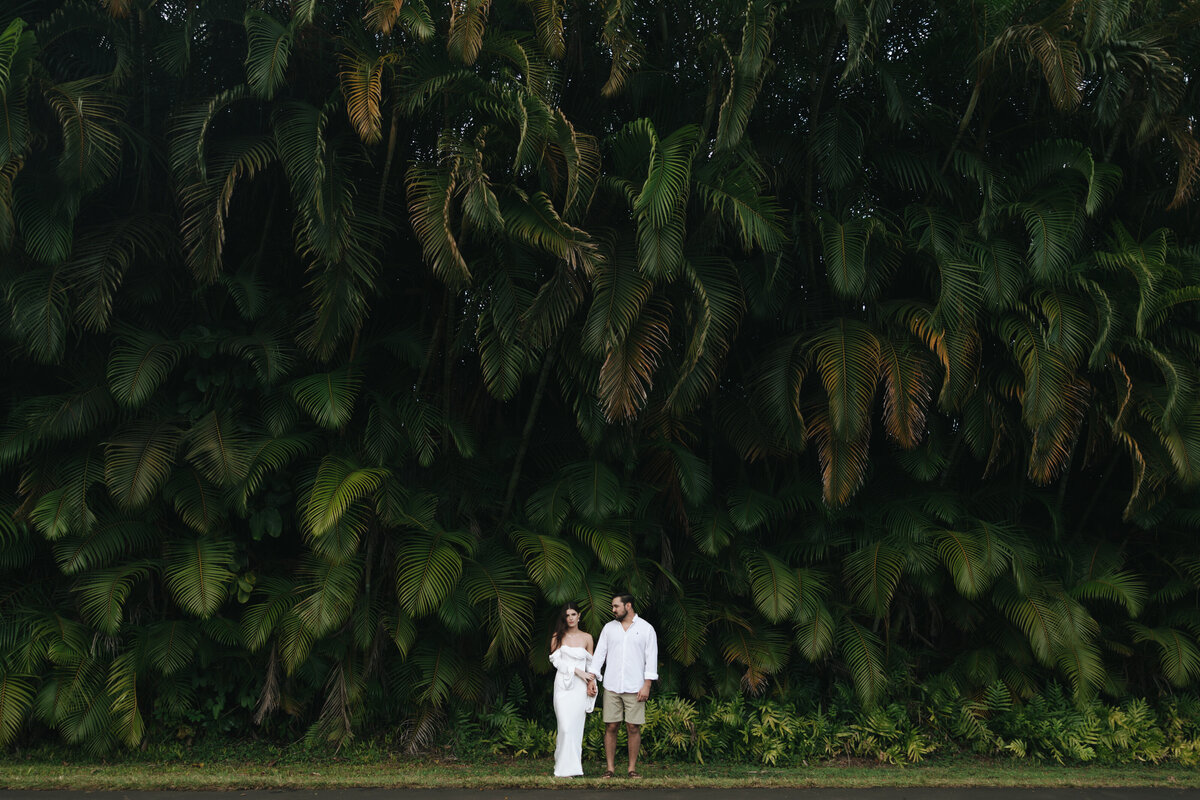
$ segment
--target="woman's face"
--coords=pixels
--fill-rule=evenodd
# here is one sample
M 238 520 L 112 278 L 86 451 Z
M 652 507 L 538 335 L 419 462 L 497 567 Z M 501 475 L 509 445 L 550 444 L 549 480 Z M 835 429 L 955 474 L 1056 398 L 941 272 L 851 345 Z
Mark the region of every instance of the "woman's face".
M 568 609 L 565 614 L 565 618 L 568 628 L 573 628 L 577 627 L 579 619 L 579 612 L 574 609 Z

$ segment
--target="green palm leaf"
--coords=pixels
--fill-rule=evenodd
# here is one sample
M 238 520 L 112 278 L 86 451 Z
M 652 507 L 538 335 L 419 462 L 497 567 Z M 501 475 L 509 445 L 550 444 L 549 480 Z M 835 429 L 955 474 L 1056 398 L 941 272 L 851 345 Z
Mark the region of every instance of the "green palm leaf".
M 10 328 L 24 345 L 26 351 L 38 362 L 49 364 L 59 360 L 65 351 L 69 323 L 68 290 L 64 269 L 43 267 L 27 269 L 7 285 L 7 302 L 11 309 Z M 61 249 L 61 258 L 65 258 L 69 249 L 69 241 L 63 241 Z M 59 255 L 53 255 L 52 260 L 61 260 Z
M 713 615 L 709 601 L 706 597 L 687 595 L 679 596 L 671 595 L 660 607 L 657 613 L 661 620 L 668 651 L 672 659 L 684 666 L 692 665 L 703 653 Z
M 250 652 L 258 652 L 271 637 L 284 614 L 293 607 L 297 593 L 296 587 L 289 581 L 284 579 L 267 577 L 258 581 L 255 586 L 255 597 L 262 596 L 261 602 L 249 604 L 241 620 L 241 628 L 242 638 Z
M 293 42 L 294 24 L 283 25 L 270 15 L 257 9 L 251 9 L 245 14 L 244 23 L 248 48 L 245 62 L 248 85 L 255 94 L 266 99 L 272 98 L 283 84 Z
M 63 151 L 59 161 L 58 172 L 65 185 L 82 193 L 90 192 L 114 174 L 119 164 L 122 150 L 122 140 L 118 132 L 122 108 L 111 92 L 107 91 L 102 78 L 86 78 L 57 84 L 47 91 L 46 98 L 62 127 Z
M 148 523 L 134 520 L 102 519 L 88 528 L 85 532 L 63 538 L 54 544 L 54 556 L 60 570 L 66 575 L 81 575 L 90 570 L 109 567 L 121 557 L 144 552 L 156 543 L 157 528 Z
M 403 533 L 397 547 L 396 564 L 396 592 L 402 608 L 417 617 L 428 615 L 442 603 L 458 585 L 463 569 L 463 550 L 469 549 L 470 537 L 462 532 L 435 529 L 431 531 L 408 530 Z
M 622 511 L 626 500 L 618 476 L 603 462 L 595 460 L 576 463 L 565 467 L 561 473 L 568 482 L 568 490 L 572 505 L 584 519 L 597 522 L 604 521 Z
M 889 435 L 905 448 L 915 448 L 925 436 L 925 418 L 931 398 L 933 374 L 929 366 L 916 349 L 907 344 L 881 338 L 879 342 L 879 360 L 881 376 L 884 386 L 884 422 Z
M 582 579 L 585 573 L 584 565 L 579 562 L 569 542 L 555 536 L 541 535 L 517 527 L 511 534 L 512 540 L 524 560 L 527 573 L 544 593 L 549 601 L 555 603 L 567 602 L 577 597 L 582 586 Z
M 839 649 L 849 671 L 859 697 L 866 706 L 873 706 L 883 697 L 887 684 L 882 642 L 873 632 L 848 617 L 841 620 L 837 630 L 837 638 Z
M 566 477 L 543 486 L 528 496 L 525 506 L 525 511 L 530 521 L 547 533 L 556 534 L 561 530 L 570 510 L 570 482 Z
M 146 652 L 149 664 L 164 675 L 173 675 L 193 663 L 200 640 L 199 632 L 193 623 L 181 620 L 170 620 L 151 624 L 147 627 Z
M 211 412 L 196 422 L 184 436 L 190 445 L 186 458 L 210 481 L 217 486 L 229 487 L 244 479 L 248 469 L 248 444 L 245 436 L 239 428 L 229 408 L 220 410 Z
M 877 224 L 873 219 L 850 219 L 842 223 L 830 214 L 820 214 L 819 225 L 824 256 L 826 276 L 834 292 L 842 298 L 860 298 L 866 289 L 868 278 L 867 252 L 869 240 Z
M 295 615 L 307 630 L 307 635 L 313 639 L 319 639 L 334 631 L 349 619 L 358 596 L 362 570 L 362 563 L 356 559 L 334 564 L 319 558 L 308 557 L 303 560 L 299 570 L 303 578 L 298 588 L 299 600 L 295 606 Z
M 415 233 L 422 246 L 424 257 L 440 280 L 452 287 L 468 285 L 471 281 L 471 273 L 461 251 L 452 224 L 452 202 L 456 185 L 456 170 L 447 167 L 429 168 L 414 165 L 408 171 L 406 182 L 411 221 Z
M 353 505 L 360 502 L 376 491 L 389 474 L 387 470 L 380 468 L 361 468 L 350 461 L 332 455 L 325 457 L 322 461 L 304 510 L 303 520 L 306 528 L 311 535 L 319 537 L 329 532 L 340 522 Z
M 851 319 L 841 318 L 834 321 L 814 336 L 810 346 L 814 366 L 821 379 L 828 398 L 828 416 L 832 436 L 839 440 L 846 441 L 860 438 L 866 427 L 879 376 L 879 341 L 866 325 Z
M 0 117 L 4 121 L 0 128 L 0 168 L 5 168 L 23 155 L 28 145 L 29 121 L 26 105 L 27 85 L 36 45 L 34 31 L 26 29 L 26 23 L 18 17 L 11 20 L 0 35 Z
M 1023 596 L 1002 583 L 997 586 L 995 596 L 997 604 L 1010 620 L 1024 632 L 1034 654 L 1041 664 L 1052 665 L 1055 648 L 1055 643 L 1061 640 L 1061 623 L 1044 594 L 1036 593 Z
M 361 387 L 361 376 L 352 366 L 346 365 L 331 372 L 314 374 L 297 380 L 292 385 L 292 395 L 296 401 L 317 423 L 326 428 L 335 430 L 344 427 L 353 415 L 355 403 Z
M 233 572 L 235 549 L 233 540 L 217 535 L 205 535 L 192 538 L 175 540 L 167 544 L 165 553 L 164 578 L 174 600 L 181 608 L 198 617 L 207 618 L 216 613 L 222 603 L 235 576 Z
M 471 603 L 477 607 L 482 606 L 484 624 L 491 637 L 485 656 L 485 663 L 493 664 L 515 659 L 528 650 L 533 619 L 533 603 L 532 588 L 525 576 L 524 565 L 493 543 L 479 550 L 464 572 L 463 583 Z
M 603 355 L 612 347 L 623 341 L 653 294 L 653 283 L 639 272 L 631 260 L 618 254 L 599 265 L 592 285 L 594 294 L 584 325 L 584 337 L 583 344 L 586 351 L 594 355 Z
M 625 337 L 610 348 L 600 369 L 597 391 L 598 397 L 609 421 L 634 418 L 646 402 L 660 358 L 667 349 L 670 331 L 668 311 L 665 303 L 652 300 L 642 311 Z
M 177 363 L 184 349 L 178 343 L 170 341 L 150 331 L 143 330 L 133 331 L 124 331 L 114 345 L 108 362 L 107 375 L 110 390 L 119 403 L 127 407 L 136 408 L 144 404 L 165 381 Z
M 692 409 L 711 391 L 717 380 L 721 364 L 733 343 L 744 308 L 743 294 L 735 267 L 729 260 L 720 258 L 688 258 L 682 265 L 683 273 L 692 290 L 689 311 L 694 323 L 687 328 L 689 339 L 683 363 L 666 403 L 676 409 Z
M 450 27 L 446 42 L 447 51 L 451 56 L 468 65 L 474 64 L 482 46 L 491 0 L 456 0 L 452 3 Z
M 730 519 L 728 514 L 721 512 L 708 512 L 697 518 L 693 518 L 690 528 L 691 537 L 701 552 L 709 556 L 715 556 L 732 542 L 738 531 Z
M 770 675 L 776 673 L 786 665 L 788 646 L 788 639 L 777 630 L 767 627 L 750 625 L 745 620 L 729 617 L 724 625 L 725 629 L 720 638 L 722 653 L 726 662 L 741 664 L 746 670 L 742 677 L 742 686 L 753 694 L 761 691 Z
M 504 208 L 505 231 L 517 240 L 563 260 L 572 268 L 589 275 L 596 269 L 598 259 L 595 246 L 587 232 L 568 223 L 561 217 L 547 194 L 541 191 L 528 195 L 519 192 L 514 196 L 515 201 Z
M 180 438 L 180 431 L 169 418 L 138 421 L 121 428 L 105 445 L 105 479 L 110 493 L 124 509 L 137 509 L 145 506 L 168 479 L 174 467 L 175 454 Z
M 110 666 L 106 690 L 111 703 L 111 732 L 127 745 L 133 747 L 140 743 L 145 731 L 145 723 L 139 707 L 138 696 L 138 674 L 135 653 L 124 653 L 113 660 Z
M 577 524 L 571 527 L 572 533 L 592 551 L 604 569 L 612 571 L 628 566 L 633 559 L 634 549 L 631 533 L 627 526 L 611 524 L 605 527 L 582 524 Z
M 823 410 L 812 415 L 809 427 L 811 435 L 817 446 L 817 453 L 822 472 L 822 485 L 824 501 L 831 506 L 845 505 L 863 484 L 869 464 L 869 450 L 870 428 L 866 427 L 860 432 L 860 438 L 848 441 L 836 437 L 830 428 L 828 413 Z
M 20 731 L 24 717 L 32 705 L 35 693 L 35 684 L 32 676 L 5 671 L 0 672 L 0 747 L 7 747 Z
M 170 249 L 173 221 L 165 214 L 132 216 L 80 231 L 66 267 L 73 290 L 78 296 L 77 317 L 86 329 L 95 332 L 108 330 L 113 312 L 113 302 L 126 274 L 139 256 L 154 257 Z
M 92 571 L 80 578 L 75 587 L 79 600 L 80 610 L 85 620 L 104 633 L 113 634 L 121 627 L 125 604 L 136 583 L 147 576 L 151 566 L 146 562 L 133 561 L 119 566 Z
M 771 622 L 778 622 L 792 615 L 800 599 L 801 586 L 795 570 L 775 556 L 762 550 L 756 550 L 746 554 L 746 561 L 749 569 L 751 590 L 754 601 L 760 612 Z
M 730 149 L 736 146 L 742 138 L 763 82 L 765 72 L 770 64 L 768 57 L 771 47 L 776 8 L 772 0 L 750 0 L 746 6 L 740 51 L 733 60 L 729 88 L 719 110 L 716 143 L 718 148 Z
M 859 605 L 879 618 L 887 616 L 892 597 L 899 582 L 906 563 L 906 554 L 888 536 L 870 543 L 848 554 L 844 560 L 844 577 L 854 599 Z
M 959 592 L 965 597 L 972 599 L 980 597 L 1005 568 L 1007 562 L 1000 558 L 986 530 L 979 535 L 972 531 L 944 529 L 938 532 L 936 538 L 938 555 L 947 568 Z
M 1151 628 L 1140 623 L 1128 622 L 1127 627 L 1131 630 L 1135 642 L 1149 642 L 1157 645 L 1160 652 L 1160 661 L 1164 674 L 1173 685 L 1181 687 L 1190 684 L 1200 676 L 1200 649 L 1193 638 L 1184 632 L 1174 628 L 1167 627 Z
M 810 662 L 815 663 L 829 656 L 833 649 L 836 624 L 828 608 L 822 603 L 810 610 L 801 613 L 794 626 L 794 640 L 801 654 Z

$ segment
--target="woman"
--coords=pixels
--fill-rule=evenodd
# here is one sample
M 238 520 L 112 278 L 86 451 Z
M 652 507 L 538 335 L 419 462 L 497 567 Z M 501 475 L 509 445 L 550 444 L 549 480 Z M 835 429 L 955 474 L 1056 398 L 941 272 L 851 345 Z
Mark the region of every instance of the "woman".
M 583 774 L 581 761 L 582 743 L 586 714 L 594 709 L 597 688 L 594 677 L 587 672 L 593 647 L 592 635 L 579 630 L 580 611 L 576 604 L 568 603 L 561 609 L 551 641 L 550 661 L 557 670 L 554 680 L 553 702 L 557 720 L 557 734 L 554 775 L 558 777 L 579 776 Z

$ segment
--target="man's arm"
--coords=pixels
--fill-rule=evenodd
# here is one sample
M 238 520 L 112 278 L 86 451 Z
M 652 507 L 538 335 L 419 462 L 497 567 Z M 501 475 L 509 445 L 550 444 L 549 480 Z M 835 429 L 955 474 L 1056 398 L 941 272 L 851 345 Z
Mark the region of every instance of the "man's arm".
M 651 688 L 652 682 L 658 678 L 657 665 L 657 642 L 656 633 L 652 626 L 646 625 L 649 629 L 645 647 L 643 669 L 644 682 L 637 695 L 637 700 L 643 702 L 647 701 Z

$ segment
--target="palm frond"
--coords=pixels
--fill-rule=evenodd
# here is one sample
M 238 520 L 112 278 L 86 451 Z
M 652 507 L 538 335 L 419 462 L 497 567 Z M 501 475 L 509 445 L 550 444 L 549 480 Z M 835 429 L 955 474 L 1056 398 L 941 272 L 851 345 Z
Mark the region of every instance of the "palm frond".
M 384 69 L 395 59 L 391 53 L 372 59 L 357 51 L 347 51 L 340 58 L 339 79 L 348 115 L 360 138 L 365 144 L 376 144 L 382 140 L 382 86 Z
M 565 477 L 547 484 L 533 492 L 526 498 L 525 511 L 530 521 L 536 525 L 543 531 L 550 534 L 556 534 L 561 530 L 570 510 L 570 490 L 571 482 Z
M 377 490 L 390 473 L 383 468 L 363 468 L 346 459 L 329 454 L 321 462 L 310 494 L 305 503 L 303 519 L 306 530 L 313 536 L 319 538 L 333 529 L 346 514 L 354 504 L 361 502 Z
M 35 694 L 35 682 L 32 676 L 2 670 L 0 674 L 0 747 L 6 747 L 14 739 L 21 729 L 25 717 L 32 705 Z
M 102 78 L 88 78 L 57 84 L 46 92 L 46 99 L 62 127 L 63 151 L 58 164 L 58 172 L 65 185 L 82 193 L 90 192 L 114 174 L 119 164 L 122 150 L 122 140 L 118 132 L 119 123 L 123 110 L 111 92 L 106 91 Z
M 425 259 L 439 279 L 452 288 L 471 283 L 471 273 L 461 251 L 453 226 L 452 203 L 457 182 L 455 168 L 444 166 L 433 168 L 414 164 L 408 171 L 406 183 L 412 226 L 421 244 Z
M 747 3 L 742 31 L 741 48 L 736 58 L 732 59 L 729 88 L 719 110 L 716 143 L 719 149 L 731 149 L 739 143 L 748 123 L 769 64 L 768 55 L 771 48 L 776 8 L 772 0 L 751 0 Z
M 249 467 L 249 444 L 232 411 L 227 407 L 219 411 L 213 411 L 198 420 L 184 435 L 189 445 L 186 457 L 210 481 L 217 486 L 229 487 L 243 480 Z
M 124 509 L 136 509 L 145 506 L 166 481 L 174 468 L 175 454 L 180 438 L 180 431 L 168 417 L 134 422 L 119 430 L 105 443 L 105 479 L 110 493 Z
M 452 0 L 450 26 L 446 41 L 447 52 L 453 57 L 468 65 L 474 64 L 482 46 L 491 0 Z
M 767 551 L 757 550 L 747 554 L 746 559 L 750 577 L 750 584 L 754 601 L 760 612 L 771 622 L 778 622 L 792 615 L 800 599 L 801 587 L 795 569 Z
M 27 29 L 25 21 L 18 17 L 11 20 L 0 34 L 0 110 L 4 123 L 0 128 L 0 168 L 5 168 L 22 157 L 27 148 L 30 131 L 26 95 L 36 43 L 35 32 Z
M 634 543 L 628 525 L 610 523 L 602 528 L 596 525 L 577 524 L 570 527 L 571 532 L 590 549 L 605 570 L 614 571 L 627 567 L 633 559 L 634 551 Z M 599 607 L 604 608 L 603 602 Z
M 75 587 L 79 602 L 80 611 L 86 621 L 104 633 L 115 634 L 123 622 L 124 606 L 135 584 L 146 577 L 150 571 L 150 565 L 145 562 L 131 561 L 121 565 L 89 572 L 80 578 Z
M 292 46 L 295 29 L 293 24 L 284 25 L 269 14 L 258 9 L 251 8 L 244 16 L 244 26 L 246 31 L 247 53 L 245 61 L 247 84 L 256 95 L 265 99 L 271 99 L 283 84 Z
M 889 537 L 884 537 L 868 544 L 846 555 L 843 564 L 844 577 L 848 588 L 859 606 L 880 618 L 886 617 L 890 604 L 906 563 L 905 552 Z
M 429 530 L 406 530 L 397 546 L 396 565 L 396 590 L 402 609 L 417 617 L 426 616 L 437 608 L 458 585 L 463 571 L 463 551 L 469 549 L 470 540 L 465 533 L 436 528 Z
M 866 707 L 874 706 L 883 696 L 888 682 L 885 667 L 882 643 L 873 632 L 848 617 L 844 617 L 839 623 L 837 629 L 837 640 L 839 649 L 849 671 L 859 697 Z
M 576 556 L 569 542 L 556 536 L 539 534 L 516 527 L 510 535 L 518 551 L 525 561 L 525 568 L 528 574 L 552 603 L 566 602 L 578 596 L 585 572 L 584 566 Z
M 316 557 L 305 557 L 298 570 L 303 577 L 298 588 L 299 599 L 295 606 L 295 617 L 306 629 L 306 636 L 318 639 L 334 631 L 350 618 L 358 594 L 362 573 L 361 560 L 353 559 L 335 564 Z M 296 664 L 301 663 L 297 657 L 289 660 Z
M 568 482 L 568 491 L 572 505 L 585 520 L 596 522 L 603 522 L 623 511 L 626 500 L 619 478 L 607 465 L 598 460 L 590 460 L 569 465 L 560 472 Z
M 292 385 L 292 394 L 298 404 L 320 425 L 329 429 L 341 429 L 348 423 L 354 412 L 354 408 L 361 385 L 360 373 L 347 364 L 331 372 L 314 374 L 297 380 Z
M 530 643 L 533 612 L 532 588 L 525 576 L 524 565 L 494 543 L 479 550 L 464 571 L 463 582 L 471 603 L 482 608 L 484 625 L 491 636 L 485 655 L 485 663 L 496 664 L 518 657 L 528 649 Z
M 234 540 L 218 535 L 203 535 L 169 541 L 165 550 L 164 579 L 174 601 L 187 612 L 201 618 L 209 618 L 219 609 L 235 576 L 233 571 L 235 552 Z
M 644 307 L 623 339 L 610 346 L 600 370 L 596 392 L 609 421 L 634 418 L 646 402 L 660 358 L 667 348 L 670 330 L 668 312 L 665 302 L 652 301 Z
M 828 398 L 828 417 L 832 436 L 839 440 L 859 439 L 866 428 L 879 376 L 879 340 L 866 325 L 851 319 L 840 318 L 830 323 L 813 337 L 809 345 L 816 370 L 820 376 Z

